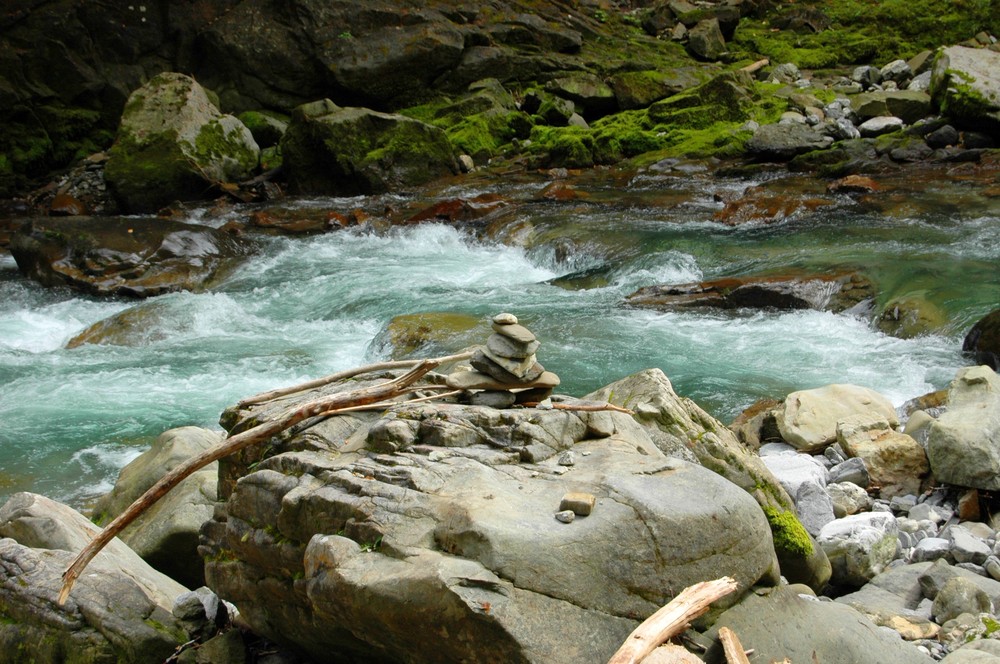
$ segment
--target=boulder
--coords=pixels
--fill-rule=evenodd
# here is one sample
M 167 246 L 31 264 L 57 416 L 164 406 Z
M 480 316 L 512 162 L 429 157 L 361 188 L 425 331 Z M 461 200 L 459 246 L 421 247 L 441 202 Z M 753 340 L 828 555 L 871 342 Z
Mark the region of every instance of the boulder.
M 403 187 L 419 185 L 440 177 L 459 173 L 460 169 L 456 156 L 443 130 L 409 117 L 353 107 L 343 108 L 325 100 L 298 107 L 281 142 L 283 162 L 293 192 L 342 196 L 383 193 Z
M 910 125 L 926 117 L 931 114 L 931 98 L 929 94 L 923 91 L 909 90 L 898 90 L 894 91 L 877 91 L 867 92 L 856 96 L 852 101 L 852 108 L 857 115 L 859 120 L 863 121 L 882 116 L 894 116 L 902 119 L 905 124 Z
M 759 457 L 742 446 L 733 433 L 691 401 L 676 394 L 668 378 L 658 369 L 650 369 L 625 378 L 588 395 L 585 399 L 608 401 L 631 409 L 658 448 L 666 454 L 687 459 L 695 458 L 700 464 L 714 471 L 751 494 L 764 509 L 770 523 L 783 575 L 794 582 L 806 583 L 818 591 L 826 584 L 830 574 L 829 565 L 822 552 L 798 521 L 792 499 Z
M 1000 378 L 989 366 L 965 367 L 959 371 L 948 390 L 948 409 L 928 427 L 927 452 L 931 469 L 937 481 L 990 491 L 1000 489 L 1000 449 L 996 444 L 1000 437 Z
M 890 512 L 868 512 L 849 516 L 827 523 L 816 539 L 829 558 L 832 568 L 831 584 L 848 587 L 861 587 L 882 571 L 894 560 L 898 547 L 898 524 Z
M 148 297 L 181 290 L 200 290 L 216 282 L 249 253 L 252 245 L 245 240 L 210 227 L 148 217 L 99 217 L 39 218 L 30 219 L 12 238 L 10 250 L 23 274 L 47 286 L 68 286 L 90 294 Z
M 976 362 L 989 366 L 996 371 L 1000 371 L 1000 309 L 996 309 L 975 323 L 969 331 L 964 339 L 962 348 L 964 352 L 972 354 Z
M 56 602 L 62 583 L 61 575 L 77 554 L 66 551 L 37 549 L 20 545 L 14 539 L 4 538 L 0 540 L 0 603 L 3 619 L 0 623 L 0 639 L 6 661 L 57 664 L 64 662 L 127 662 L 131 664 L 162 664 L 189 638 L 180 624 L 148 595 L 133 576 L 135 572 L 108 562 L 100 556 L 89 564 L 87 572 L 78 581 L 65 605 L 61 606 Z
M 933 660 L 919 651 L 916 647 L 888 634 L 861 613 L 842 603 L 819 601 L 815 598 L 799 594 L 794 586 L 784 586 L 754 593 L 738 605 L 724 612 L 706 635 L 716 639 L 720 627 L 727 627 L 737 634 L 743 647 L 754 651 L 754 661 L 773 662 L 788 660 L 794 662 L 821 662 L 825 664 L 856 664 L 860 662 L 877 662 L 881 664 L 931 664 Z M 706 654 L 705 661 L 711 664 L 723 664 L 726 660 L 721 645 L 716 640 Z
M 924 335 L 937 333 L 944 329 L 948 321 L 947 316 L 941 309 L 920 294 L 910 294 L 894 298 L 885 305 L 876 322 L 876 326 L 885 333 L 904 339 L 909 339 Z
M 0 509 L 0 611 L 0 639 L 10 660 L 20 662 L 113 661 L 158 664 L 189 638 L 180 623 L 170 614 L 174 599 L 188 589 L 153 569 L 116 537 L 95 558 L 77 582 L 64 607 L 55 602 L 62 585 L 62 574 L 77 554 L 100 530 L 74 509 L 33 493 L 16 493 Z
M 930 90 L 934 102 L 942 114 L 959 126 L 980 131 L 985 130 L 994 133 L 1000 132 L 1000 52 L 987 49 L 971 48 L 964 46 L 951 46 L 938 51 L 933 63 Z
M 586 119 L 592 120 L 617 111 L 617 101 L 613 89 L 599 77 L 593 74 L 576 74 L 572 76 L 556 78 L 546 83 L 545 90 L 559 97 L 573 102 L 576 108 Z
M 855 273 L 829 274 L 799 274 L 752 277 L 732 277 L 696 283 L 673 285 L 660 285 L 644 287 L 628 296 L 625 301 L 630 305 L 667 310 L 707 307 L 723 309 L 764 308 L 785 310 L 806 309 L 826 310 L 840 312 L 874 296 L 874 286 L 867 278 Z
M 110 151 L 104 174 L 107 184 L 124 211 L 131 213 L 154 212 L 172 201 L 204 198 L 214 184 L 236 182 L 246 179 L 258 165 L 259 149 L 249 130 L 235 117 L 222 114 L 211 100 L 206 90 L 191 77 L 176 73 L 164 73 L 156 76 L 130 96 L 122 116 L 116 140 Z
M 919 494 L 930 469 L 924 448 L 915 440 L 907 434 L 895 431 L 883 415 L 870 413 L 847 416 L 836 423 L 837 440 L 849 456 L 863 459 L 871 481 L 880 488 L 880 498 L 887 499 L 898 495 Z
M 280 454 L 263 458 L 235 484 L 224 513 L 203 529 L 209 586 L 239 607 L 242 620 L 266 636 L 323 660 L 331 652 L 357 660 L 572 662 L 608 658 L 640 621 L 691 583 L 729 573 L 744 587 L 776 580 L 777 567 L 766 518 L 748 493 L 701 466 L 664 455 L 647 429 L 625 413 L 525 409 L 500 411 L 485 407 L 437 404 L 396 406 L 373 418 L 336 418 L 291 437 Z M 584 509 L 568 524 L 555 519 L 570 494 L 590 494 Z M 576 453 L 572 467 L 558 461 L 563 450 Z
M 706 61 L 716 61 L 726 52 L 726 43 L 718 19 L 713 17 L 700 21 L 688 31 L 688 49 L 696 58 Z
M 962 577 L 954 577 L 945 582 L 934 599 L 932 611 L 936 621 L 941 624 L 953 619 L 964 613 L 978 614 L 983 613 L 991 613 L 994 609 L 988 594 L 970 580 Z
M 749 154 L 759 160 L 787 161 L 798 155 L 830 147 L 835 139 L 806 124 L 767 124 L 759 127 L 748 141 L 746 148 Z
M 699 83 L 698 72 L 679 67 L 668 71 L 652 70 L 620 72 L 610 77 L 609 84 L 614 92 L 619 108 L 629 110 L 645 108 L 653 103 L 691 88 Z
M 851 415 L 866 413 L 882 415 L 893 428 L 899 424 L 893 405 L 885 397 L 871 389 L 847 384 L 835 384 L 818 388 L 793 392 L 786 397 L 782 408 L 776 411 L 777 424 L 783 439 L 801 451 L 810 452 L 820 450 L 836 440 L 836 428 L 839 421 Z
M 203 523 L 211 519 L 217 499 L 218 463 L 214 462 L 188 477 L 130 524 L 118 537 L 154 568 L 194 589 L 204 584 L 203 562 L 197 551 L 199 532 Z M 104 525 L 123 511 L 163 476 L 177 466 L 220 442 L 222 438 L 221 433 L 195 427 L 182 427 L 164 432 L 154 442 L 151 448 L 132 461 L 122 470 L 113 490 L 97 501 L 94 507 L 95 521 L 100 525 Z

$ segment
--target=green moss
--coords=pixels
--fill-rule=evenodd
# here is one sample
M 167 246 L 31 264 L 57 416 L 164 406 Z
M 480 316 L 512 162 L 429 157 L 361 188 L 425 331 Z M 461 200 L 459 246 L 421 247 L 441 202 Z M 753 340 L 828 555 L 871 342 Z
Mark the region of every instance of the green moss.
M 594 150 L 595 146 L 592 130 L 579 127 L 554 127 L 538 125 L 530 132 L 531 152 L 546 155 L 546 165 L 551 167 L 584 168 L 594 165 L 595 161 Z
M 974 81 L 960 80 L 960 73 L 950 70 L 946 73 L 949 78 L 946 92 L 938 95 L 941 113 L 959 123 L 972 126 L 986 118 L 997 116 L 992 103 L 969 84 Z M 997 121 L 994 125 L 1000 125 Z
M 213 120 L 202 127 L 196 138 L 192 153 L 195 161 L 202 164 L 218 164 L 222 166 L 220 175 L 224 181 L 236 181 L 242 179 L 257 167 L 259 156 L 243 141 L 239 130 L 231 128 L 227 130 L 219 120 Z
M 882 64 L 896 58 L 909 58 L 921 51 L 960 42 L 983 30 L 994 33 L 1000 28 L 1000 19 L 992 0 L 880 0 L 876 2 L 865 0 L 826 0 L 797 3 L 786 10 L 772 13 L 768 20 L 743 20 L 729 46 L 733 53 L 768 57 L 775 63 L 792 62 L 805 69 L 817 69 L 869 63 Z M 828 25 L 818 31 L 807 29 L 778 29 L 774 25 L 783 14 L 802 11 L 804 9 L 819 10 L 828 20 Z
M 765 506 L 763 510 L 771 529 L 775 548 L 779 555 L 783 552 L 803 556 L 810 556 L 813 552 L 813 544 L 807 532 L 792 511 L 781 512 L 774 508 Z

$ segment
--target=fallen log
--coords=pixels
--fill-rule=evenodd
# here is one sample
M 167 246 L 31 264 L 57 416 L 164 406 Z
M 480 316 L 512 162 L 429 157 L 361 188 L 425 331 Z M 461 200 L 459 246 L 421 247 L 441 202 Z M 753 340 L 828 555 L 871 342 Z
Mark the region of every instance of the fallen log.
M 634 630 L 615 654 L 609 659 L 608 664 L 638 664 L 658 646 L 685 629 L 692 620 L 706 612 L 712 602 L 736 590 L 738 584 L 732 577 L 724 577 L 719 579 L 695 584 L 684 589 L 671 601 L 648 618 Z
M 193 473 L 207 465 L 253 444 L 265 441 L 303 420 L 322 414 L 330 415 L 336 412 L 386 400 L 405 393 L 412 384 L 441 364 L 441 358 L 420 361 L 411 371 L 393 380 L 356 390 L 324 396 L 286 410 L 274 418 L 226 439 L 220 444 L 184 462 L 166 474 L 101 531 L 78 555 L 63 574 L 63 585 L 57 601 L 63 606 L 77 579 L 92 559 L 120 532 L 136 518 L 174 487 Z

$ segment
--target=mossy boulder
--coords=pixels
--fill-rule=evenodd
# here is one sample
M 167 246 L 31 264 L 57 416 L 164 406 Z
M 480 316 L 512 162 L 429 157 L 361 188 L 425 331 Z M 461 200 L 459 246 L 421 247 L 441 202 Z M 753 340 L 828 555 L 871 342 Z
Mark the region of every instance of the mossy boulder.
M 123 113 L 116 140 L 110 151 L 105 173 L 107 184 L 124 211 L 132 213 L 152 212 L 173 201 L 204 198 L 217 183 L 237 182 L 247 178 L 258 165 L 259 148 L 249 130 L 235 117 L 222 114 L 210 98 L 210 93 L 192 78 L 183 74 L 168 72 L 155 77 L 131 95 Z
M 679 125 L 689 128 L 704 128 L 720 121 L 741 121 L 749 119 L 754 102 L 753 92 L 754 86 L 752 78 L 745 72 L 736 71 L 719 74 L 701 85 L 651 105 L 648 110 L 649 116 L 653 123 L 667 125 Z
M 952 120 L 956 125 L 1000 135 L 1000 52 L 959 46 L 953 46 L 940 50 L 936 55 L 932 70 L 930 89 L 933 101 L 942 114 Z
M 621 72 L 611 77 L 609 83 L 615 95 L 619 107 L 624 110 L 628 110 L 644 108 L 655 102 L 682 92 L 697 85 L 701 80 L 695 68 L 677 68 L 669 71 L 651 70 Z
M 572 101 L 584 117 L 591 120 L 608 114 L 617 110 L 617 101 L 613 89 L 599 77 L 593 74 L 582 73 L 554 79 L 546 84 L 545 89 L 559 97 Z
M 341 195 L 376 194 L 425 183 L 437 178 L 459 173 L 459 166 L 452 146 L 442 129 L 404 115 L 383 113 L 360 107 L 339 107 L 328 100 L 302 105 L 293 114 L 291 123 L 280 144 L 291 190 L 298 193 Z
M 241 112 L 237 117 L 250 131 L 259 147 L 263 149 L 276 146 L 287 129 L 289 119 L 285 114 L 264 110 Z

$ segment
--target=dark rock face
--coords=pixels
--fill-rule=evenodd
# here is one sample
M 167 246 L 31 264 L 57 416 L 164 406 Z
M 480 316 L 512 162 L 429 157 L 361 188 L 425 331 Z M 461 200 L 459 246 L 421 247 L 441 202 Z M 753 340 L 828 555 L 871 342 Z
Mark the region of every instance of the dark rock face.
M 963 342 L 963 351 L 973 354 L 976 362 L 987 365 L 1000 372 L 1000 309 L 996 309 L 980 320 L 970 329 Z
M 697 307 L 709 307 L 726 309 L 745 308 L 806 309 L 842 311 L 874 297 L 874 286 L 863 276 L 853 273 L 836 275 L 782 275 L 766 277 L 739 277 L 689 284 L 645 287 L 625 298 L 629 305 L 661 309 L 671 309 Z
M 12 238 L 10 249 L 22 273 L 47 286 L 66 285 L 87 293 L 146 297 L 179 290 L 198 290 L 210 283 L 249 252 L 249 245 L 235 237 L 211 228 L 152 218 L 106 218 L 69 217 L 31 219 Z
M 290 187 L 295 191 L 337 195 L 348 195 L 382 193 L 398 187 L 421 184 L 436 178 L 459 173 L 459 167 L 449 141 L 441 129 L 401 115 L 381 113 L 361 108 L 340 108 L 329 102 L 317 102 L 298 108 L 281 144 Z

